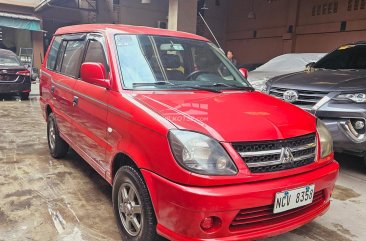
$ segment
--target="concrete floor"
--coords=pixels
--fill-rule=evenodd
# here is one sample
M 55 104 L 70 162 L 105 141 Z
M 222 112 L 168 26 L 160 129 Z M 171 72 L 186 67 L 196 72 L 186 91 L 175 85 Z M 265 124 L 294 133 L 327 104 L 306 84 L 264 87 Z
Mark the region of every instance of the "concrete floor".
M 79 157 L 71 151 L 64 160 L 55 160 L 50 157 L 48 150 L 46 136 L 46 125 L 41 115 L 38 101 L 34 94 L 30 101 L 8 100 L 0 101 L 0 241 L 38 240 L 87 241 L 120 240 L 111 207 L 111 187 L 91 168 Z M 342 167 L 333 198 L 333 202 L 328 213 L 305 226 L 286 234 L 266 240 L 268 241 L 347 241 L 351 240 L 360 241 L 366 240 L 365 224 L 366 220 L 366 170 L 358 158 L 340 155 L 336 156 Z

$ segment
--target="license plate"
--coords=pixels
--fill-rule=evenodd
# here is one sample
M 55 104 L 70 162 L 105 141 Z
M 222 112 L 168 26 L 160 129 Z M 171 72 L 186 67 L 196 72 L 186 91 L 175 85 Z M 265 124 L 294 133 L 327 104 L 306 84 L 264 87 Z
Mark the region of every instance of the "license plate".
M 291 190 L 288 190 L 281 192 L 276 193 L 276 195 L 274 205 L 274 213 L 279 213 L 296 208 L 310 204 L 313 200 L 315 185 L 311 185 L 307 186 Z

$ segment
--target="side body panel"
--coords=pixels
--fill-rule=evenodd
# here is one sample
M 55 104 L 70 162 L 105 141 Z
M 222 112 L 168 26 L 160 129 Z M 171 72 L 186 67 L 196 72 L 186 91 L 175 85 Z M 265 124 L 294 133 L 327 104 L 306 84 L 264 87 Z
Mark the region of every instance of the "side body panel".
M 75 79 L 63 75 L 58 73 L 52 72 L 51 77 L 50 83 L 51 85 L 50 90 L 52 102 L 53 110 L 55 114 L 57 122 L 58 127 L 61 133 L 65 136 L 70 138 L 70 134 L 75 131 L 73 124 L 73 114 L 74 110 L 73 105 L 73 97 L 74 99 L 73 91 L 76 81 Z
M 78 101 L 74 108 L 75 113 L 74 116 L 74 127 L 76 131 L 72 135 L 72 139 L 75 145 L 76 145 L 86 153 L 96 164 L 101 165 L 104 163 L 105 157 L 105 151 L 108 147 L 106 138 L 107 136 L 107 119 L 108 109 L 107 102 L 109 91 L 104 88 L 87 83 L 80 80 L 76 84 L 74 94 Z M 102 166 L 103 171 L 107 168 Z

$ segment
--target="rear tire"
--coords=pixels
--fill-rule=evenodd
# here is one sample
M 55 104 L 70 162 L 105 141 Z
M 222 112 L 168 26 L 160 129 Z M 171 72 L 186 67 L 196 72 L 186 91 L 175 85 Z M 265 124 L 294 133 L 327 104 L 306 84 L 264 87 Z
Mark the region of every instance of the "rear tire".
M 140 173 L 130 166 L 123 166 L 116 173 L 113 185 L 112 198 L 114 211 L 120 233 L 123 240 L 134 241 L 152 241 L 165 240 L 156 233 L 156 226 L 157 224 L 155 215 L 148 190 L 144 181 Z
M 20 96 L 21 100 L 28 100 L 29 98 L 30 93 L 28 92 L 24 92 L 20 93 Z
M 68 152 L 69 146 L 60 136 L 55 117 L 53 113 L 50 113 L 48 117 L 47 126 L 47 130 L 48 144 L 50 152 L 50 153 L 54 158 L 58 159 L 63 157 L 66 156 L 67 152 Z

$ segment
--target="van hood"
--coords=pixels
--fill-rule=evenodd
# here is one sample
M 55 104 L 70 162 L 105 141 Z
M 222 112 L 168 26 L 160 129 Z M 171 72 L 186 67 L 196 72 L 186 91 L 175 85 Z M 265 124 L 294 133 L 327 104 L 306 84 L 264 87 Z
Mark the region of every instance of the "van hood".
M 322 91 L 326 92 L 339 91 L 347 91 L 362 90 L 366 89 L 366 70 L 351 71 L 353 70 L 328 70 L 318 69 L 320 70 L 307 71 L 299 72 L 276 77 L 268 81 L 268 84 L 273 87 L 303 90 Z
M 179 129 L 189 130 L 202 133 L 211 136 L 219 141 L 228 142 L 253 141 L 284 139 L 316 132 L 316 122 L 313 116 L 297 107 L 275 98 L 258 92 L 234 91 L 226 91 L 219 94 L 217 93 L 189 91 L 166 91 L 144 92 L 142 91 L 134 94 L 134 98 L 171 122 Z

